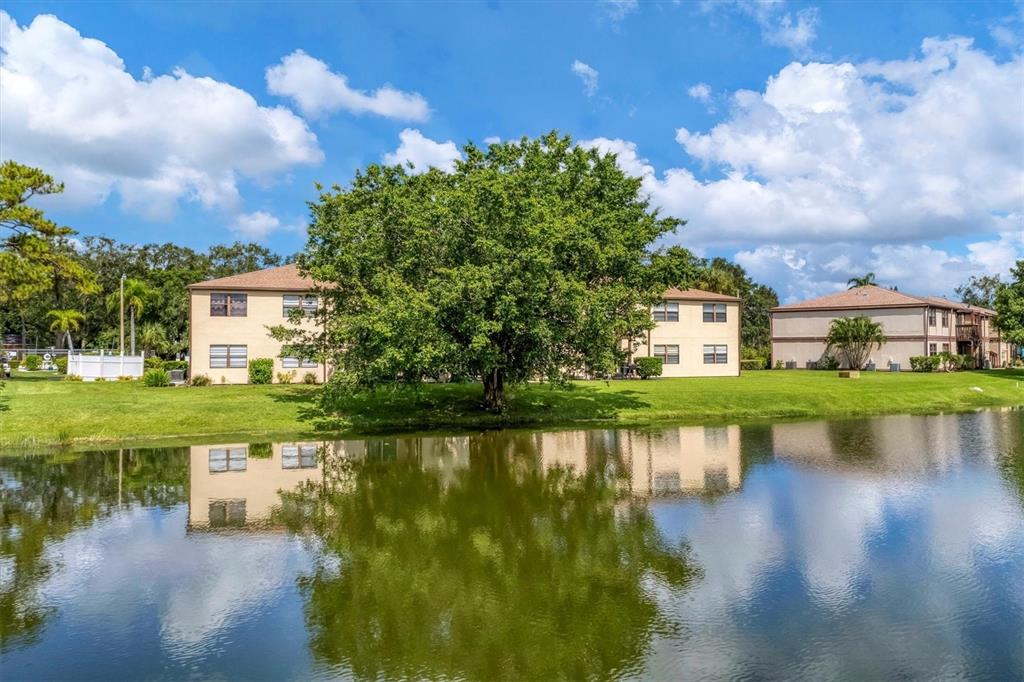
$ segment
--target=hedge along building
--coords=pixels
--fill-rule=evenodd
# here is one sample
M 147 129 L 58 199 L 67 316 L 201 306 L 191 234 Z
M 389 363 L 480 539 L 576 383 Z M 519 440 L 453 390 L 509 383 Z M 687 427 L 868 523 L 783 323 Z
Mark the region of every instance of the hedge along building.
M 651 308 L 655 325 L 639 343 L 634 339 L 633 357 L 657 357 L 663 361 L 663 377 L 739 376 L 740 369 L 741 302 L 739 298 L 695 289 L 683 290 L 672 288 L 666 291 L 661 302 Z
M 869 285 L 809 300 L 776 307 L 770 311 L 773 363 L 784 363 L 786 367 L 809 368 L 822 359 L 827 349 L 826 338 L 833 320 L 844 317 L 866 316 L 881 325 L 887 340 L 881 349 L 872 347 L 869 362 L 881 370 L 898 365 L 900 370 L 911 370 L 910 358 L 946 352 L 972 356 L 979 367 L 1003 367 L 1011 360 L 1012 347 L 1002 341 L 994 324 L 995 311 L 950 301 L 939 297 L 920 297 Z
M 207 375 L 215 383 L 248 383 L 248 369 L 250 361 L 260 358 L 273 358 L 275 382 L 277 374 L 295 372 L 295 381 L 302 381 L 305 374 L 312 373 L 319 383 L 327 378 L 327 367 L 308 358 L 281 357 L 282 343 L 271 338 L 267 328 L 287 324 L 293 310 L 301 310 L 308 317 L 301 324 L 312 331 L 321 301 L 313 292 L 313 282 L 300 274 L 295 264 L 283 266 L 205 281 L 189 285 L 190 299 L 190 376 Z

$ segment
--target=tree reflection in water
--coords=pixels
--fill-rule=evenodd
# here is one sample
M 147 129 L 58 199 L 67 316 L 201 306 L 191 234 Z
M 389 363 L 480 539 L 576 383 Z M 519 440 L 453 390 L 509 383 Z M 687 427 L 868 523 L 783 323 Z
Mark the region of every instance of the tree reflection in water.
M 0 653 L 29 644 L 37 640 L 54 609 L 39 602 L 37 592 L 39 586 L 60 568 L 47 559 L 46 546 L 124 507 L 135 505 L 167 507 L 184 502 L 187 497 L 188 475 L 187 450 L 177 449 L 141 451 L 128 450 L 80 454 L 60 453 L 54 455 L 5 457 L 0 462 L 0 557 L 7 575 L 0 582 Z
M 657 606 L 654 590 L 682 590 L 700 575 L 685 546 L 670 547 L 644 504 L 631 500 L 614 478 L 617 467 L 595 461 L 584 471 L 541 467 L 530 437 L 496 433 L 470 438 L 469 465 L 444 478 L 416 458 L 356 462 L 333 456 L 324 457 L 324 479 L 285 494 L 279 518 L 294 530 L 312 533 L 338 562 L 320 562 L 317 570 L 301 579 L 312 652 L 323 662 L 348 668 L 359 678 L 440 678 L 503 679 L 603 678 L 640 672 L 653 636 L 674 634 L 677 624 Z

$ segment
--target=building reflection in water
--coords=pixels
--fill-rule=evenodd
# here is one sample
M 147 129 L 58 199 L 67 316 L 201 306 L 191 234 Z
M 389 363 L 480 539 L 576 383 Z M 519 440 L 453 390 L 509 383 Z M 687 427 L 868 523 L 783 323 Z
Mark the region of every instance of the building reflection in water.
M 281 500 L 279 493 L 296 489 L 304 482 L 322 480 L 322 457 L 341 458 L 354 462 L 415 459 L 445 486 L 470 465 L 471 454 L 511 457 L 517 466 L 547 470 L 558 467 L 584 474 L 599 466 L 625 490 L 642 497 L 682 494 L 720 494 L 740 487 L 741 433 L 739 426 L 722 427 L 684 427 L 647 431 L 603 430 L 537 433 L 529 432 L 453 436 L 385 437 L 354 440 L 271 443 L 230 443 L 196 446 L 190 448 L 189 531 L 200 531 L 263 527 L 271 530 L 270 518 Z

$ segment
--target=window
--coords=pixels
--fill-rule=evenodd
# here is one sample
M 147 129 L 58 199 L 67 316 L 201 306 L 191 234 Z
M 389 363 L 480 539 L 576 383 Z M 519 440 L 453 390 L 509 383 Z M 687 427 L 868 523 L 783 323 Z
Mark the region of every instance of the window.
M 728 353 L 726 345 L 703 345 L 703 356 L 704 364 L 727 364 L 728 360 Z
M 210 345 L 210 368 L 243 368 L 247 367 L 247 346 L 243 345 Z
M 209 524 L 211 528 L 244 527 L 246 518 L 246 499 L 232 499 L 230 500 L 213 500 L 209 502 L 208 511 Z
M 288 317 L 291 311 L 301 309 L 305 316 L 312 316 L 317 312 L 318 306 L 318 298 L 315 296 L 283 295 L 283 316 Z
M 942 328 L 949 328 L 949 311 L 943 311 L 941 317 Z
M 664 364 L 679 364 L 679 345 L 654 345 L 654 357 L 660 358 Z
M 933 309 L 928 309 L 928 322 L 929 326 L 934 327 L 936 326 L 936 311 Z
M 657 304 L 653 308 L 653 319 L 656 321 L 679 321 L 679 304 L 674 302 L 662 302 Z
M 727 321 L 727 308 L 725 304 L 703 304 L 703 322 L 723 323 Z
M 950 344 L 948 343 L 943 343 L 942 345 L 942 349 L 944 353 L 949 353 L 950 351 Z
M 313 444 L 294 444 L 282 446 L 282 469 L 303 469 L 316 467 L 316 457 L 317 447 Z
M 247 316 L 247 294 L 235 293 L 212 293 L 210 300 L 211 307 L 210 312 L 211 316 Z
M 937 344 L 935 343 L 929 343 L 928 352 L 929 355 L 936 355 L 937 353 Z
M 315 360 L 307 359 L 302 359 L 295 357 L 282 357 L 282 367 L 287 369 L 298 368 L 317 368 L 318 364 Z
M 247 464 L 247 447 L 237 447 L 235 448 L 218 448 L 209 450 L 209 473 L 219 473 L 231 471 L 245 471 Z

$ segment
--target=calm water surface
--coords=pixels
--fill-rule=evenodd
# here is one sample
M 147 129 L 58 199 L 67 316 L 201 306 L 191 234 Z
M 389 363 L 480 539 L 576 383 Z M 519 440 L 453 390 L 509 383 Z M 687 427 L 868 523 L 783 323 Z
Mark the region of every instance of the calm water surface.
M 0 458 L 0 678 L 17 679 L 311 679 L 735 679 L 1024 678 L 1024 412 L 989 413 L 736 427 L 493 433 L 421 438 L 391 437 L 321 443 L 220 443 L 184 448 Z

